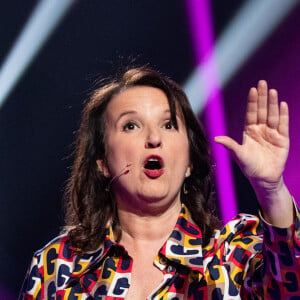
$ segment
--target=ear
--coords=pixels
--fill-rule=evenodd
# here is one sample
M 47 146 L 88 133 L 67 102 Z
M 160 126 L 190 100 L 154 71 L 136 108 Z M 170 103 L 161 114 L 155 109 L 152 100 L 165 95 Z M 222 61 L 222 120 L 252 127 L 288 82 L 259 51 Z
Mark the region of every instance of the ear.
M 191 174 L 192 167 L 190 165 L 188 166 L 187 166 L 185 174 L 185 177 L 188 178 Z
M 101 160 L 100 159 L 96 160 L 96 162 L 99 170 L 104 176 L 104 177 L 108 178 L 111 177 L 110 173 L 105 162 L 103 161 L 105 160 Z

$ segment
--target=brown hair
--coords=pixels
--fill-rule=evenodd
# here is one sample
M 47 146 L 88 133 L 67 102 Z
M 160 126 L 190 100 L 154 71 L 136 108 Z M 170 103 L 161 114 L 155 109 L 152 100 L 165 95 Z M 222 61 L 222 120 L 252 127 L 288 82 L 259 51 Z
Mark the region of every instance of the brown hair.
M 191 175 L 185 179 L 185 189 L 188 193 L 181 192 L 181 200 L 189 209 L 195 222 L 203 232 L 204 243 L 207 243 L 214 229 L 219 227 L 219 219 L 213 215 L 211 208 L 212 195 L 211 164 L 208 143 L 203 130 L 193 112 L 185 94 L 178 84 L 167 77 L 147 67 L 131 68 L 114 80 L 100 88 L 96 89 L 83 109 L 81 123 L 75 142 L 75 159 L 72 169 L 72 174 L 65 193 L 66 225 L 69 229 L 68 234 L 72 247 L 85 251 L 96 249 L 103 240 L 108 220 L 112 218 L 113 226 L 118 226 L 118 221 L 116 210 L 116 204 L 112 192 L 106 191 L 109 181 L 98 169 L 96 160 L 100 159 L 104 160 L 106 155 L 105 150 L 105 125 L 104 116 L 108 102 L 117 94 L 128 88 L 135 86 L 149 86 L 161 89 L 166 95 L 169 102 L 172 122 L 177 126 L 176 117 L 176 103 L 182 112 L 189 141 L 190 160 L 192 165 Z

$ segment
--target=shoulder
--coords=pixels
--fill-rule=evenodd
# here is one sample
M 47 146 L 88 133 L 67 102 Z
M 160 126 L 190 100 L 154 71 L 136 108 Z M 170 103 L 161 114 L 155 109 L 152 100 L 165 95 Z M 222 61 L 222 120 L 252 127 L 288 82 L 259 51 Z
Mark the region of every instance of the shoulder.
M 238 215 L 225 224 L 221 229 L 215 231 L 215 233 L 213 236 L 213 240 L 220 246 L 225 243 L 225 244 L 237 247 L 243 247 L 244 249 L 248 248 L 252 248 L 254 252 L 260 251 L 263 239 L 263 228 L 260 219 L 256 216 L 248 214 L 238 214 Z
M 34 257 L 37 261 L 38 266 L 39 265 L 44 264 L 52 261 L 52 262 L 57 259 L 63 259 L 69 261 L 74 255 L 74 250 L 71 246 L 69 242 L 68 235 L 69 234 L 65 233 L 54 238 L 43 247 L 34 253 Z
M 225 236 L 230 235 L 244 235 L 242 236 L 251 235 L 255 235 L 255 236 L 264 234 L 263 233 L 260 218 L 254 215 L 240 213 L 229 221 L 223 227 L 220 231 L 220 234 Z
M 48 286 L 52 282 L 56 282 L 57 271 L 57 265 L 66 264 L 72 264 L 74 257 L 72 249 L 70 246 L 67 233 L 55 237 L 42 248 L 35 252 L 32 259 L 31 264 L 27 272 L 23 285 L 21 294 L 23 298 L 22 299 L 32 296 L 32 299 L 39 299 L 45 288 L 45 284 Z

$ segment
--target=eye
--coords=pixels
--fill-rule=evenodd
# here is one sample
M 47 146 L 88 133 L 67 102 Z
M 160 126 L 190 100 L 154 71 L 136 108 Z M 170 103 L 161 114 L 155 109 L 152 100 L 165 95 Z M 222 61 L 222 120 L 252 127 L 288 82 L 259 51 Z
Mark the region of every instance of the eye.
M 123 131 L 129 131 L 134 130 L 138 127 L 135 123 L 131 122 L 127 122 L 123 127 L 123 129 L 122 127 Z
M 169 121 L 167 122 L 166 122 L 164 126 L 165 128 L 166 129 L 170 129 L 168 130 L 172 129 L 175 129 L 175 127 L 173 123 L 171 122 L 173 121 Z

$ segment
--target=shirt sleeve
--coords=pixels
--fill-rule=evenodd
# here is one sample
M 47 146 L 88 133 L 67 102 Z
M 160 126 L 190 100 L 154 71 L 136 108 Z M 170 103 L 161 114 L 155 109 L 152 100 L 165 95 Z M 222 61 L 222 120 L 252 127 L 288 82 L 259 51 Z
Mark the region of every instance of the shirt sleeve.
M 243 299 L 299 299 L 300 293 L 300 217 L 299 208 L 295 205 L 295 222 L 290 228 L 279 228 L 267 223 L 261 217 L 261 223 L 263 230 L 263 242 L 262 251 L 254 256 L 251 261 L 247 276 L 244 281 L 244 285 L 242 291 Z
M 30 266 L 28 270 L 19 296 L 19 300 L 38 300 L 42 299 L 41 294 L 42 290 L 43 278 L 40 272 L 38 265 L 38 256 L 34 255 Z

